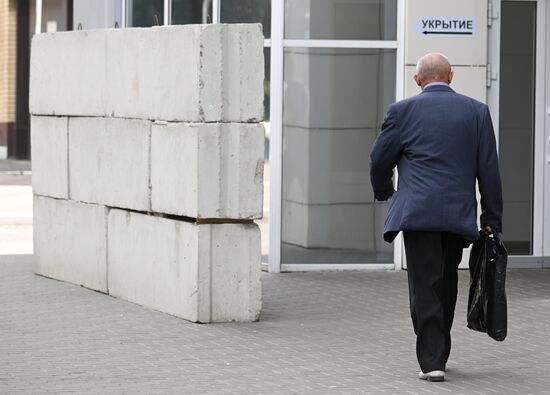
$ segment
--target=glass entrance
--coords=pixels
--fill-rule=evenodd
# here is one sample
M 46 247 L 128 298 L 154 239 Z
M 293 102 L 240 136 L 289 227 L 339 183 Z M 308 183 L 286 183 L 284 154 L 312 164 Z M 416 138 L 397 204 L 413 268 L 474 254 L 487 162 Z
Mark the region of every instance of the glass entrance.
M 394 247 L 382 240 L 383 225 L 387 209 L 387 202 L 375 202 L 370 184 L 369 171 L 369 154 L 382 122 L 386 107 L 396 99 L 396 71 L 397 1 L 373 0 L 286 0 L 284 12 L 284 22 L 282 146 L 281 257 L 281 264 L 337 264 L 394 263 Z
M 503 237 L 509 251 L 511 267 L 548 267 L 550 251 L 550 207 L 547 203 L 550 195 L 550 125 L 547 121 L 550 95 L 550 81 L 548 74 L 550 47 L 550 32 L 548 28 L 548 3 L 543 0 L 493 0 L 500 11 L 500 17 L 497 23 L 500 43 L 495 45 L 495 34 L 489 49 L 490 61 L 497 65 L 498 74 L 492 73 L 493 80 L 499 79 L 499 83 L 491 85 L 488 92 L 492 109 L 499 113 L 495 120 L 498 137 L 504 202 L 503 225 Z

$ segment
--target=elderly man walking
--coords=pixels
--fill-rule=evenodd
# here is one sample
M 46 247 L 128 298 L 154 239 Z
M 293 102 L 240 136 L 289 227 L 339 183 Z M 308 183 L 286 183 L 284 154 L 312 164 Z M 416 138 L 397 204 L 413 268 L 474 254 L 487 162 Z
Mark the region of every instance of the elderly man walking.
M 479 236 L 477 224 L 476 178 L 479 184 L 482 211 L 479 222 L 485 232 L 501 232 L 502 194 L 494 132 L 488 107 L 483 103 L 457 93 L 449 86 L 454 74 L 447 58 L 443 54 L 431 53 L 419 59 L 414 79 L 423 92 L 415 96 L 390 105 L 371 153 L 371 180 L 376 200 L 384 201 L 392 197 L 384 228 L 384 239 L 391 243 L 399 232 L 403 230 L 408 273 L 411 317 L 417 340 L 417 358 L 421 368 L 419 378 L 434 381 L 443 381 L 451 347 L 451 331 L 457 295 L 457 269 L 462 257 L 462 251 Z M 392 176 L 396 165 L 398 169 L 398 188 L 394 190 Z

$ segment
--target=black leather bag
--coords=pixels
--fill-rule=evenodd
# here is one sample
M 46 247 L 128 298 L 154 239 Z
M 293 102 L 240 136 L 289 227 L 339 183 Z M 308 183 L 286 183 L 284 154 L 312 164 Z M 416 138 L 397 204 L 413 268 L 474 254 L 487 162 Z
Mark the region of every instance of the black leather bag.
M 498 235 L 481 232 L 479 238 L 473 245 L 469 259 L 470 279 L 470 285 L 467 316 L 467 325 L 470 329 L 486 333 L 496 341 L 503 341 L 507 334 L 507 303 L 505 289 L 505 284 L 507 261 L 507 252 Z

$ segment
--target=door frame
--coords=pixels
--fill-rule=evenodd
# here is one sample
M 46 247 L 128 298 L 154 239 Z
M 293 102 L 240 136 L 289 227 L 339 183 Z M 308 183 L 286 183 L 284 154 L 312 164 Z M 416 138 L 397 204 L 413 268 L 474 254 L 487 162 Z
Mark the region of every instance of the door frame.
M 522 268 L 531 268 L 550 267 L 550 204 L 544 204 L 550 197 L 550 134 L 548 117 L 550 113 L 548 106 L 550 95 L 550 76 L 546 71 L 546 66 L 550 64 L 550 35 L 548 25 L 549 8 L 544 0 L 509 0 L 513 1 L 533 1 L 537 3 L 536 12 L 536 41 L 535 100 L 534 169 L 533 204 L 533 255 L 509 256 L 509 267 Z M 489 15 L 490 26 L 488 30 L 488 51 L 487 102 L 492 113 L 496 140 L 499 141 L 499 107 L 501 22 L 501 5 L 503 0 L 489 0 L 492 5 L 492 15 Z
M 315 47 L 330 48 L 368 48 L 372 49 L 391 48 L 396 50 L 396 100 L 401 100 L 404 95 L 404 20 L 405 0 L 397 0 L 397 33 L 396 40 L 297 40 L 284 38 L 284 6 L 285 0 L 272 1 L 271 28 L 271 58 L 270 117 L 271 127 L 269 160 L 270 164 L 270 191 L 269 244 L 268 263 L 262 267 L 272 273 L 299 271 L 338 270 L 358 270 L 362 269 L 387 270 L 401 269 L 401 255 L 402 247 L 401 236 L 394 241 L 394 256 L 393 263 L 365 263 L 360 262 L 348 264 L 335 263 L 309 264 L 283 264 L 281 260 L 282 232 L 282 185 L 283 99 L 284 77 L 284 48 L 294 47 L 309 48 Z

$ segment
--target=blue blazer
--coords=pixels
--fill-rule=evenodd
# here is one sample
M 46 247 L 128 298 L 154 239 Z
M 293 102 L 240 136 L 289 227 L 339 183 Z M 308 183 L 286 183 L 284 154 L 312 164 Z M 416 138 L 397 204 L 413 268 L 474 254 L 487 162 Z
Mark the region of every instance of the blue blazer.
M 502 191 L 494 131 L 488 107 L 483 103 L 457 93 L 448 86 L 434 85 L 426 88 L 416 96 L 390 105 L 379 134 L 372 149 L 370 173 L 375 199 L 383 201 L 392 197 L 384 228 L 384 239 L 391 243 L 400 231 L 437 231 L 454 233 L 462 236 L 468 244 L 478 238 L 476 187 L 476 178 L 479 183 L 482 212 L 479 220 L 482 227 L 488 225 L 502 232 Z M 398 169 L 398 189 L 394 191 L 392 177 L 396 165 Z

